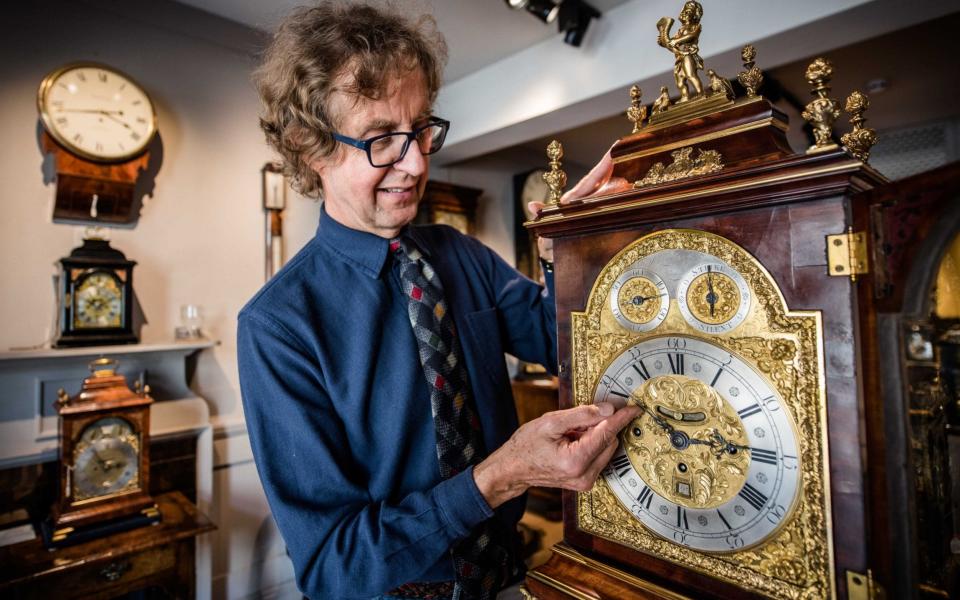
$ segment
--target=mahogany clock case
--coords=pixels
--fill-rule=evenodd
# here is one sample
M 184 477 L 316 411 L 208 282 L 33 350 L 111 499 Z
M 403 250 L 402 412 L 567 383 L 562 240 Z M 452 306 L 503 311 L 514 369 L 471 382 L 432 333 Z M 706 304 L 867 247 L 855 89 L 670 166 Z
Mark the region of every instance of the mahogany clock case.
M 535 226 L 540 234 L 555 237 L 561 408 L 571 407 L 571 312 L 582 310 L 600 270 L 628 244 L 650 232 L 670 228 L 699 230 L 725 237 L 745 249 L 770 271 L 791 310 L 821 310 L 823 330 L 835 582 L 837 597 L 847 598 L 846 572 L 865 573 L 869 569 L 890 592 L 918 582 L 918 516 L 908 508 L 924 501 L 914 491 L 907 448 L 912 444 L 903 396 L 901 328 L 906 313 L 927 317 L 930 301 L 931 277 L 947 243 L 960 229 L 960 165 L 891 185 L 859 161 L 839 150 L 818 155 L 794 157 L 743 169 L 727 178 L 749 182 L 752 174 L 765 179 L 750 185 L 719 187 L 717 176 L 697 179 L 659 189 L 634 192 L 609 201 L 604 212 L 586 204 L 564 208 L 564 216 L 583 214 L 584 218 Z M 735 585 L 580 531 L 576 522 L 577 493 L 564 492 L 565 540 L 578 551 L 673 590 L 700 598 L 762 598 Z M 856 281 L 826 274 L 825 235 L 844 232 L 848 227 L 869 232 L 872 250 L 870 272 Z M 611 591 L 610 581 L 555 554 L 545 572 L 582 579 L 587 589 Z M 549 588 L 530 586 L 539 598 L 561 597 Z M 940 534 L 940 545 L 948 544 L 953 528 Z M 909 575 L 895 565 L 913 564 Z

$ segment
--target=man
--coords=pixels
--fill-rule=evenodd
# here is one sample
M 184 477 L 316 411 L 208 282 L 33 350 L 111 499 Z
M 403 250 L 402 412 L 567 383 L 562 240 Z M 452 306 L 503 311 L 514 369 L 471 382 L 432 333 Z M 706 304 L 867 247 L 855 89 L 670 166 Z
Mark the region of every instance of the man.
M 444 226 L 410 227 L 427 180 L 429 155 L 441 148 L 448 124 L 430 112 L 439 86 L 444 44 L 424 20 L 414 26 L 399 15 L 366 5 L 326 4 L 297 11 L 279 28 L 256 78 L 265 107 L 261 125 L 302 192 L 324 198 L 317 235 L 240 312 L 238 334 L 239 367 L 246 419 L 260 477 L 304 594 L 312 598 L 490 598 L 523 576 L 514 528 L 523 511 L 523 493 L 532 485 L 588 490 L 616 448 L 616 433 L 639 412 L 601 404 L 554 412 L 518 428 L 502 353 L 555 368 L 555 308 L 551 294 L 517 273 L 485 246 Z M 570 194 L 577 198 L 599 187 L 612 169 L 609 157 Z

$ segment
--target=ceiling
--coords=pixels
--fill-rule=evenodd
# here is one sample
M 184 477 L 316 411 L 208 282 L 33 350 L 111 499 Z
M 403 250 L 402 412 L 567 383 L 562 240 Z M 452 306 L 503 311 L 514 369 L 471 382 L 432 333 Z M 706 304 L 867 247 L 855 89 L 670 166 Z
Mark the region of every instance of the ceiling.
M 960 29 L 960 11 L 940 18 L 851 45 L 831 50 L 824 55 L 834 63 L 831 97 L 842 103 L 855 88 L 869 95 L 871 105 L 865 115 L 869 127 L 881 132 L 915 124 L 960 117 L 960 79 L 956 75 L 956 52 L 960 47 L 957 33 Z M 614 141 L 630 132 L 631 122 L 622 114 L 523 143 L 519 148 L 545 158 L 545 147 L 554 137 L 564 142 L 565 160 L 584 166 L 593 165 Z M 763 74 L 785 93 L 776 102 L 791 118 L 791 129 L 796 133 L 802 122 L 798 114 L 801 106 L 811 100 L 811 86 L 804 80 L 804 71 L 815 55 L 775 68 Z M 867 82 L 882 78 L 888 82 L 887 89 L 879 93 L 868 93 Z M 850 130 L 845 112 L 834 129 L 845 131 Z M 794 146 L 805 143 L 803 135 L 793 135 Z M 769 84 L 760 93 L 771 97 Z M 624 109 L 630 100 L 624 95 Z M 757 65 L 763 68 L 762 54 Z M 736 73 L 725 73 L 731 79 Z
M 373 4 L 397 6 L 406 14 L 430 14 L 436 19 L 438 28 L 445 36 L 449 49 L 449 62 L 445 72 L 445 81 L 451 82 L 557 34 L 556 24 L 546 25 L 524 11 L 511 10 L 503 0 L 402 0 L 370 0 Z M 264 31 L 273 31 L 284 16 L 295 7 L 306 4 L 308 0 L 176 0 L 179 2 Z M 590 4 L 603 13 L 629 0 L 589 0 Z

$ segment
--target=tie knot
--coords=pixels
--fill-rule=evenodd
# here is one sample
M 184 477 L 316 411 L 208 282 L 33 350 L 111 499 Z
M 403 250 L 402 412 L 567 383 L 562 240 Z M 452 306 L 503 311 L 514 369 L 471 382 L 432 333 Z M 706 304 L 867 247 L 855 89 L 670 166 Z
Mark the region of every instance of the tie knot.
M 415 262 L 421 258 L 421 254 L 410 238 L 406 236 L 400 236 L 390 240 L 389 245 L 390 251 L 396 256 L 401 259 L 405 258 Z

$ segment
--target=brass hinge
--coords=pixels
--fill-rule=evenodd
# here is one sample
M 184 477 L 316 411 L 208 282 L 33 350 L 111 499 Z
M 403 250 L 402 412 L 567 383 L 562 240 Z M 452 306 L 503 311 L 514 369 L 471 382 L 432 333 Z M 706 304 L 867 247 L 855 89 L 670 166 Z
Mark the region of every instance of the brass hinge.
M 872 578 L 872 570 L 868 569 L 866 575 L 850 571 L 846 572 L 848 600 L 885 600 L 886 596 L 883 587 Z
M 852 227 L 845 233 L 826 236 L 829 276 L 849 276 L 852 281 L 856 281 L 857 275 L 869 273 L 867 254 L 866 234 L 862 232 L 853 232 Z

